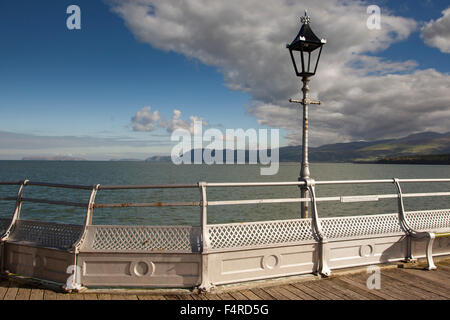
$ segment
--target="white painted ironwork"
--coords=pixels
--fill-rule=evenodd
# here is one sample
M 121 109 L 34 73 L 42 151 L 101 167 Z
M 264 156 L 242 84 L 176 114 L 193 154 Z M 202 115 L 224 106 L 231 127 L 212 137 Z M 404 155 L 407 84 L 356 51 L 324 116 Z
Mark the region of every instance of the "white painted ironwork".
M 22 198 L 25 186 L 29 183 L 29 180 L 24 180 L 20 185 L 17 195 L 15 208 L 10 224 L 5 232 L 0 239 L 2 242 L 8 239 L 13 228 L 18 219 L 19 219 L 22 205 Z
M 24 220 L 20 219 L 15 223 L 14 228 L 9 237 L 8 242 L 20 243 L 35 246 L 65 250 L 70 250 L 75 242 L 79 239 L 83 229 L 81 225 L 74 225 Z
M 419 231 L 410 225 L 409 218 L 405 213 L 405 209 L 403 199 L 403 195 L 399 180 L 400 179 L 394 178 L 394 183 L 396 188 L 398 192 L 398 213 L 399 221 L 404 231 L 410 236 L 414 238 L 420 239 L 427 238 L 427 244 L 426 255 L 428 263 L 427 269 L 432 270 L 436 269 L 433 259 L 432 250 L 434 241 L 436 237 L 436 231 L 434 227 L 429 228 L 425 231 Z M 445 236 L 449 236 L 448 231 L 441 234 L 437 233 L 438 235 Z M 448 228 L 448 224 L 450 220 L 447 216 L 443 218 L 447 218 L 447 224 L 443 226 Z M 419 225 L 418 228 L 423 230 L 424 225 Z M 432 221 L 429 222 L 427 221 L 428 224 L 432 223 Z M 443 213 L 444 217 L 445 215 L 444 211 Z M 417 216 L 416 221 L 417 223 Z M 411 255 L 411 253 L 408 254 Z
M 364 236 L 381 235 L 389 235 L 402 233 L 399 222 L 398 221 L 397 214 L 385 214 L 381 215 L 374 215 L 352 216 L 325 218 L 320 219 L 325 234 L 327 238 L 331 239 L 352 238 Z
M 64 262 L 81 267 L 86 263 L 90 266 L 88 283 L 102 283 L 93 280 L 94 274 L 108 265 L 126 265 L 132 274 L 138 277 L 147 269 L 149 283 L 164 284 L 164 278 L 160 275 L 155 283 L 151 279 L 156 263 L 162 263 L 183 273 L 173 275 L 171 285 L 186 283 L 194 284 L 204 291 L 219 283 L 230 283 L 245 279 L 257 279 L 284 275 L 284 269 L 289 275 L 305 272 L 316 272 L 326 275 L 330 275 L 330 267 L 336 268 L 388 261 L 393 261 L 412 256 L 412 252 L 426 251 L 430 269 L 434 268 L 432 247 L 434 242 L 438 254 L 447 254 L 450 244 L 437 238 L 450 235 L 450 209 L 406 212 L 402 198 L 448 196 L 450 192 L 402 193 L 399 183 L 450 182 L 450 179 L 408 179 L 329 181 L 315 181 L 307 178 L 305 181 L 282 182 L 206 183 L 176 185 L 86 186 L 23 181 L 16 198 L 1 198 L 0 200 L 16 200 L 16 206 L 12 219 L 0 219 L 0 235 L 4 234 L 1 243 L 2 247 L 1 268 L 5 265 L 14 270 L 14 254 L 34 257 L 29 267 L 29 274 L 41 274 L 40 263 L 50 250 L 56 255 L 62 253 Z M 156 207 L 173 206 L 194 206 L 200 209 L 200 226 L 101 226 L 91 225 L 95 207 L 111 208 L 144 207 Z M 208 224 L 207 206 L 273 203 L 311 203 L 311 218 L 223 224 Z M 98 190 L 141 189 L 156 189 L 161 188 L 199 188 L 201 201 L 165 203 L 132 203 L 94 204 Z M 207 187 L 273 187 L 277 186 L 299 186 L 308 191 L 308 197 L 302 198 L 207 201 Z M 22 201 L 87 208 L 85 223 L 79 226 L 25 220 L 19 219 Z M 377 201 L 382 199 L 398 199 L 399 211 L 391 214 L 320 218 L 317 203 L 329 201 L 342 202 L 358 202 Z M 360 184 L 394 183 L 398 194 L 316 197 L 316 188 L 321 185 Z M 53 200 L 26 198 L 22 195 L 25 185 L 91 190 L 88 204 Z M 109 278 L 104 283 L 126 283 L 126 275 L 122 273 L 120 282 L 115 282 L 114 270 L 111 266 Z M 408 250 L 404 244 L 412 238 L 418 238 L 419 245 L 409 243 Z M 424 251 L 419 236 L 425 235 L 428 242 Z M 247 263 L 251 264 L 257 274 L 249 274 Z M 82 282 L 73 282 L 72 288 L 81 288 Z M 5 248 L 15 253 L 5 255 Z M 84 278 L 74 274 L 74 279 Z M 222 271 L 215 270 L 220 267 Z
M 183 252 L 187 253 L 200 252 L 201 248 L 200 236 L 197 228 L 189 226 L 88 226 L 88 233 L 92 235 L 92 239 L 86 239 L 85 244 L 81 247 L 81 251 L 96 252 L 135 252 L 137 251 L 161 253 L 168 252 Z
M 285 220 L 224 224 L 208 225 L 208 233 L 211 245 L 211 250 L 236 249 L 240 249 L 254 247 L 261 247 L 270 245 L 274 245 L 298 243 L 308 241 L 314 241 L 311 223 L 311 219 L 295 219 L 291 220 Z

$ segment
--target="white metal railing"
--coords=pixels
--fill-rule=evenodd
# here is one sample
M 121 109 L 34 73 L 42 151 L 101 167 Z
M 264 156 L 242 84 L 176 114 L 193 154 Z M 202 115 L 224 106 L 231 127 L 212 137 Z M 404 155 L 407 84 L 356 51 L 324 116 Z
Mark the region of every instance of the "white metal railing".
M 40 203 L 65 206 L 78 207 L 87 209 L 82 236 L 72 245 L 75 252 L 79 250 L 82 240 L 86 234 L 88 226 L 92 226 L 92 219 L 95 208 L 119 208 L 142 207 L 200 207 L 201 253 L 207 253 L 210 249 L 209 229 L 215 225 L 209 225 L 207 208 L 211 206 L 263 204 L 274 203 L 294 203 L 311 202 L 311 224 L 314 237 L 323 247 L 328 240 L 325 235 L 317 207 L 318 202 L 365 202 L 378 201 L 382 199 L 398 199 L 398 222 L 406 234 L 415 237 L 424 237 L 425 233 L 415 231 L 408 221 L 404 207 L 403 198 L 435 197 L 450 196 L 450 191 L 414 193 L 403 193 L 399 184 L 420 183 L 437 183 L 450 182 L 450 179 L 395 179 L 361 180 L 319 181 L 309 179 L 305 181 L 285 182 L 254 182 L 216 183 L 200 182 L 196 184 L 150 185 L 95 185 L 91 186 L 35 182 L 26 180 L 19 182 L 0 182 L 0 185 L 18 185 L 19 189 L 15 197 L 2 197 L 0 201 L 16 201 L 16 207 L 9 226 L 1 237 L 2 242 L 7 240 L 14 226 L 20 218 L 21 206 L 23 202 Z M 134 189 L 198 189 L 200 193 L 200 201 L 181 202 L 121 203 L 95 203 L 96 196 L 99 191 L 118 190 L 131 190 Z M 250 187 L 285 187 L 287 186 L 306 187 L 309 192 L 309 197 L 301 198 L 285 198 L 234 200 L 221 200 L 207 201 L 207 188 Z M 315 187 L 323 185 L 348 185 L 351 184 L 392 184 L 396 186 L 398 193 L 388 194 L 378 194 L 346 196 L 317 197 Z M 24 190 L 28 186 L 89 190 L 91 195 L 86 203 L 64 201 L 49 199 L 28 198 L 23 196 Z M 329 270 L 326 264 L 326 257 L 322 257 L 320 269 L 323 274 L 329 274 Z M 429 232 L 425 235 L 430 239 L 431 246 L 434 235 Z M 429 260 L 429 266 L 433 267 L 432 260 Z M 427 252 L 429 258 L 431 258 L 431 252 Z
M 16 182 L 0 182 L 0 185 L 16 185 L 20 187 L 17 196 L 13 197 L 1 197 L 0 201 L 16 201 L 16 209 L 12 220 L 20 218 L 20 206 L 22 202 L 41 203 L 46 204 L 86 208 L 88 212 L 85 220 L 85 224 L 92 224 L 93 208 L 119 208 L 142 207 L 201 207 L 201 221 L 207 226 L 207 207 L 212 206 L 281 203 L 293 203 L 312 202 L 314 209 L 314 203 L 323 202 L 340 202 L 344 203 L 353 202 L 367 202 L 378 201 L 382 199 L 400 199 L 416 197 L 435 197 L 450 196 L 450 191 L 442 192 L 402 193 L 400 188 L 397 193 L 389 194 L 378 194 L 347 196 L 315 197 L 315 190 L 309 193 L 314 197 L 296 198 L 274 198 L 235 200 L 221 200 L 207 201 L 207 188 L 230 187 L 259 187 L 306 186 L 310 189 L 320 185 L 371 184 L 393 184 L 398 187 L 402 183 L 427 183 L 450 182 L 450 179 L 396 179 L 362 180 L 320 181 L 315 181 L 311 179 L 307 181 L 283 182 L 248 182 L 226 183 L 215 183 L 201 182 L 194 184 L 150 185 L 92 185 L 94 186 L 62 184 L 42 182 L 34 182 L 27 180 Z M 176 189 L 199 188 L 201 196 L 200 201 L 135 203 L 95 203 L 95 199 L 97 192 L 107 190 L 156 189 Z M 24 197 L 23 194 L 25 186 L 38 186 L 42 187 L 90 190 L 91 193 L 89 201 L 85 203 Z M 316 207 L 317 219 L 318 217 L 317 209 Z

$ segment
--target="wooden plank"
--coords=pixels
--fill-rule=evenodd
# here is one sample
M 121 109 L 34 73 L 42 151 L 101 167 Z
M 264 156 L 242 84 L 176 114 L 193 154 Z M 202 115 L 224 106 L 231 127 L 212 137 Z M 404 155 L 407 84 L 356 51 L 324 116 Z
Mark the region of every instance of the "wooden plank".
M 218 294 L 207 294 L 206 296 L 207 300 L 221 300 L 221 299 Z
M 16 283 L 11 282 L 5 295 L 3 299 L 6 300 L 15 300 L 15 298 L 17 294 L 19 288 L 18 287 Z
M 325 293 L 327 292 L 337 297 L 339 298 L 331 298 L 334 300 L 351 300 L 351 298 L 343 293 L 342 290 L 339 290 L 335 288 L 335 286 L 330 279 L 323 279 L 315 282 L 314 285 L 315 288 L 322 290 L 321 293 Z
M 0 301 L 4 299 L 4 297 L 8 290 L 10 282 L 7 280 L 1 280 L 0 283 Z
M 98 300 L 111 300 L 111 294 L 99 293 L 98 295 L 97 293 Z
M 136 297 L 140 300 L 167 300 L 161 295 L 155 295 L 145 294 L 143 295 L 139 295 Z
M 218 294 L 218 296 L 219 296 L 221 300 L 235 300 L 230 294 L 226 293 L 221 293 L 223 294 Z
M 242 290 L 241 292 L 245 297 L 246 295 L 247 299 L 252 300 L 261 300 L 261 298 L 252 292 L 252 291 L 248 289 L 246 290 Z
M 303 285 L 306 283 L 293 283 L 292 285 L 297 288 L 309 295 L 313 297 L 318 300 L 329 300 L 330 298 L 314 290 L 313 290 L 307 286 Z M 316 280 L 319 281 L 321 280 Z
M 44 298 L 44 290 L 42 289 L 37 288 L 33 288 L 31 289 L 30 300 L 43 300 Z
M 292 285 L 286 285 L 282 287 L 296 295 L 299 299 L 300 300 L 316 300 L 315 298 L 307 294 L 303 291 L 296 287 Z
M 70 300 L 84 300 L 84 295 L 80 293 L 71 293 L 70 296 Z
M 377 291 L 379 290 L 369 290 L 365 284 L 363 285 L 354 281 L 354 280 L 343 277 L 338 277 L 340 278 L 334 278 L 333 281 L 341 286 L 346 288 L 353 292 L 365 297 L 370 300 L 390 300 L 394 298 L 392 297 L 383 293 L 379 293 Z
M 322 280 L 316 280 L 318 281 L 306 282 L 303 285 L 317 292 L 326 297 L 327 300 L 345 300 L 340 296 L 331 292 L 330 288 L 322 287 L 322 284 L 318 283 L 324 280 Z
M 59 300 L 71 300 L 70 294 L 68 293 L 58 293 L 56 297 L 58 301 Z
M 383 282 L 383 276 L 381 276 L 381 288 L 379 289 L 373 289 L 371 290 L 366 287 L 368 291 L 375 293 L 383 293 L 391 297 L 391 300 L 402 300 L 406 299 L 413 300 L 417 300 L 416 296 L 409 295 L 407 294 L 405 298 L 405 293 L 400 289 L 395 286 L 395 282 L 390 283 L 385 278 Z M 357 281 L 361 282 L 365 285 L 368 278 L 367 274 L 356 274 L 351 277 Z
M 415 268 L 405 268 L 404 271 L 408 273 L 418 275 L 416 276 L 422 277 L 430 281 L 436 282 L 439 283 L 448 283 L 450 279 L 445 279 L 448 277 L 445 277 L 445 273 L 438 270 L 431 270 L 431 271 Z
M 405 269 L 404 268 L 403 272 L 413 277 L 421 279 L 427 283 L 427 286 L 432 287 L 434 292 L 435 289 L 442 290 L 442 293 L 446 296 L 450 295 L 449 290 L 450 292 L 450 289 L 447 282 L 444 281 L 438 277 L 435 276 L 434 271 L 429 271 L 417 272 L 417 270 Z
M 443 271 L 439 265 L 437 270 L 425 270 L 417 268 L 409 268 L 401 269 L 410 274 L 415 274 L 415 275 L 436 283 L 442 284 L 450 282 L 448 278 L 450 275 L 450 271 L 448 272 L 444 270 Z
M 408 294 L 408 296 L 414 296 L 418 298 L 419 299 L 432 299 L 437 296 L 436 295 L 430 292 L 425 291 L 417 287 L 412 286 L 411 282 L 406 283 L 402 281 L 398 278 L 394 276 L 387 272 L 382 273 L 382 281 L 385 280 L 389 279 L 389 286 L 395 285 L 395 287 L 399 288 L 403 292 Z
M 164 295 L 165 299 L 168 300 L 179 300 L 177 296 L 175 295 Z
M 277 287 L 268 287 L 261 289 L 266 292 L 275 298 L 275 300 L 290 300 L 290 299 L 279 291 Z
M 44 293 L 44 300 L 54 300 L 58 299 L 56 297 L 56 293 L 54 291 L 50 290 L 45 290 Z
M 424 279 L 413 274 L 408 274 L 402 270 L 393 270 L 387 275 L 392 276 L 405 283 L 409 285 L 413 288 L 418 288 L 428 292 L 433 295 L 429 298 L 438 300 L 443 299 L 450 299 L 450 287 L 447 285 L 429 281 L 424 280 Z
M 18 292 L 16 296 L 16 300 L 29 300 L 30 298 L 31 293 L 31 289 L 23 286 L 20 286 Z
M 83 294 L 84 301 L 85 300 L 98 300 L 98 298 L 97 294 L 93 293 L 85 293 L 87 294 Z
M 344 299 L 345 300 L 369 300 L 366 296 L 358 294 L 358 293 L 352 290 L 351 290 L 345 286 L 340 285 L 340 283 L 333 281 L 336 279 L 327 279 L 319 282 L 325 286 L 321 286 L 324 288 L 328 287 L 334 294 L 338 295 Z
M 111 300 L 138 300 L 138 299 L 137 295 L 127 294 L 111 294 Z
M 280 286 L 275 288 L 277 292 L 278 292 L 288 299 L 291 300 L 302 300 L 301 298 L 292 292 L 286 289 L 285 286 Z
M 249 290 L 258 296 L 263 300 L 275 300 L 275 298 L 271 295 L 265 291 L 260 288 L 253 288 Z
M 388 294 L 396 299 L 403 300 L 419 300 L 424 298 L 420 293 L 409 290 L 412 289 L 400 282 L 396 279 L 385 276 L 385 270 L 381 274 L 381 287 L 380 291 Z
M 182 300 L 195 300 L 190 296 L 192 295 L 186 294 L 181 294 L 176 296 L 179 298 L 177 299 Z
M 248 300 L 248 298 L 244 295 L 238 291 L 234 292 L 229 292 L 230 295 L 237 300 Z
M 437 273 L 442 276 L 450 280 L 450 266 L 447 266 L 442 264 L 437 266 L 437 270 L 432 270 L 432 271 Z M 426 271 L 428 271 L 427 269 Z

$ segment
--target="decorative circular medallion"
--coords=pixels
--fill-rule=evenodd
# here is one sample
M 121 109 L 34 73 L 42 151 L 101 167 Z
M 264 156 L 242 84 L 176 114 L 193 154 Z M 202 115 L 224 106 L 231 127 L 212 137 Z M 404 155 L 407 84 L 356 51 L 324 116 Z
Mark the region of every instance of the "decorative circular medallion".
M 39 270 L 40 268 L 41 270 L 44 265 L 44 262 L 42 258 L 38 255 L 37 254 L 34 258 L 33 262 L 33 266 L 34 268 Z
M 264 256 L 262 260 L 262 265 L 263 269 L 273 269 L 278 266 L 280 260 L 279 256 L 275 255 L 271 255 L 267 256 Z
M 154 272 L 154 266 L 153 262 L 149 261 L 150 262 L 142 261 L 135 261 L 131 263 L 130 267 L 130 271 L 131 275 L 140 277 L 147 276 L 151 276 Z
M 373 253 L 373 247 L 370 245 L 362 245 L 360 248 L 360 256 L 363 257 L 368 257 L 372 255 Z

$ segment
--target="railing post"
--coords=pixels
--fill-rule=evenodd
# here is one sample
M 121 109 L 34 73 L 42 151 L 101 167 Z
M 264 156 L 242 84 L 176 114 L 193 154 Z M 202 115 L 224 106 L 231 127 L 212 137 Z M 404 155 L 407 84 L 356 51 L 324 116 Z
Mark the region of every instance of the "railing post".
M 311 199 L 312 209 L 312 221 L 313 231 L 319 243 L 319 266 L 318 270 L 320 275 L 327 277 L 332 273 L 328 266 L 328 247 L 327 245 L 328 241 L 324 235 L 318 214 L 317 203 L 315 191 L 315 180 L 309 178 L 305 179 L 306 185 Z
M 5 233 L 0 240 L 3 242 L 9 238 L 10 234 L 13 229 L 16 222 L 20 217 L 21 210 L 22 204 L 22 198 L 25 186 L 26 186 L 29 181 L 30 180 L 24 180 L 21 184 L 18 191 L 15 209 L 12 219 L 8 228 Z
M 432 249 L 435 237 L 435 234 L 431 232 L 418 232 L 413 229 L 410 225 L 406 217 L 405 213 L 405 209 L 403 199 L 403 195 L 399 180 L 398 178 L 393 178 L 393 182 L 397 190 L 398 196 L 398 217 L 400 225 L 404 232 L 407 234 L 409 243 L 408 244 L 407 260 L 412 260 L 412 238 L 416 238 L 420 239 L 427 238 L 426 253 L 427 262 L 428 264 L 427 269 L 432 270 L 436 269 L 433 259 L 432 253 Z
M 74 243 L 72 247 L 74 255 L 74 261 L 73 265 L 68 267 L 67 273 L 73 272 L 73 276 L 71 278 L 71 282 L 68 281 L 62 288 L 67 291 L 77 290 L 79 291 L 82 287 L 81 281 L 81 277 L 82 267 L 77 265 L 77 260 L 80 248 L 87 234 L 88 225 L 92 225 L 92 222 L 94 207 L 93 207 L 98 190 L 99 190 L 100 184 L 97 184 L 92 187 L 91 193 L 89 199 L 84 225 L 82 233 L 79 239 Z
M 201 204 L 200 202 L 201 210 L 201 257 L 202 261 L 201 266 L 201 285 L 197 288 L 201 291 L 208 291 L 211 289 L 212 285 L 209 279 L 208 265 L 209 265 L 208 253 L 209 247 L 209 237 L 207 225 L 207 199 L 206 190 L 207 182 L 199 182 L 198 184 L 201 194 Z
M 6 258 L 4 255 L 5 250 L 4 249 L 5 243 L 9 237 L 15 225 L 17 220 L 19 219 L 22 205 L 22 197 L 24 190 L 25 187 L 29 181 L 30 180 L 24 180 L 20 185 L 18 190 L 15 209 L 10 223 L 7 229 L 3 235 L 1 235 L 0 242 L 0 272 L 4 272 L 4 262 Z

